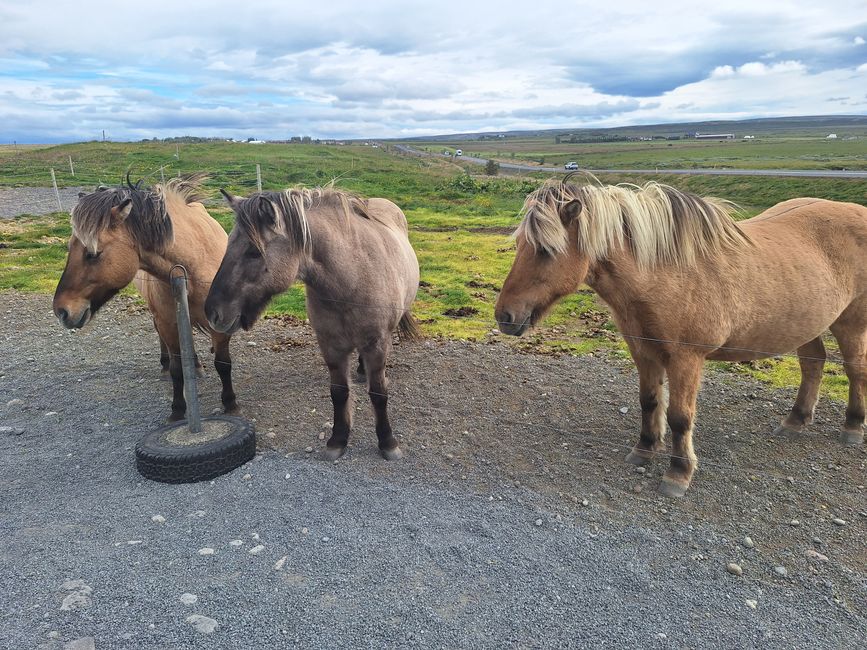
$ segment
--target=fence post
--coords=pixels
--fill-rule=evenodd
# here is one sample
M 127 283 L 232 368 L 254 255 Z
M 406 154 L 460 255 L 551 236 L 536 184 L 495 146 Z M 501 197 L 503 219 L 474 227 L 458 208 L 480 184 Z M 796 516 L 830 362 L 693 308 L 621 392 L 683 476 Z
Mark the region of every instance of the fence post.
M 257 182 L 257 189 L 260 193 L 262 190 L 261 168 L 259 163 L 256 164 Z
M 189 429 L 193 434 L 201 431 L 201 422 L 198 399 L 194 348 L 187 293 L 187 270 L 181 265 L 174 265 L 170 272 L 170 281 L 176 304 L 176 312 L 180 346 L 185 396 L 187 404 L 187 418 Z M 175 275 L 175 270 L 183 271 L 183 275 Z
M 56 199 L 58 204 L 59 210 L 61 213 L 63 210 L 63 208 L 58 188 L 56 180 L 55 172 L 54 168 L 51 168 L 51 173 L 52 181 Z
M 73 163 L 71 156 L 70 154 L 69 156 L 69 163 L 71 174 L 74 178 L 75 175 Z

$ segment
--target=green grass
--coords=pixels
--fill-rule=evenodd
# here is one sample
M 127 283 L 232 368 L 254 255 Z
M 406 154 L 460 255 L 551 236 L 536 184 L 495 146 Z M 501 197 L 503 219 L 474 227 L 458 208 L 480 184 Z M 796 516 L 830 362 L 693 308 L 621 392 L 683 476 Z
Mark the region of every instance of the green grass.
M 171 162 L 171 171 L 208 171 L 212 176 L 206 187 L 214 199 L 209 210 L 228 232 L 234 223 L 231 211 L 217 200 L 219 186 L 244 195 L 255 187 L 255 163 L 261 164 L 265 189 L 276 189 L 298 184 L 317 185 L 338 177 L 340 186 L 371 196 L 387 197 L 402 206 L 409 219 L 411 240 L 421 264 L 421 286 L 413 310 L 427 336 L 487 341 L 495 327 L 493 309 L 499 289 L 512 263 L 515 248 L 509 234 L 517 224 L 517 216 L 525 195 L 539 185 L 540 178 L 486 177 L 477 173 L 471 176 L 449 161 L 395 155 L 385 150 L 359 146 L 259 145 L 220 143 L 180 145 L 181 161 L 174 160 L 175 145 L 151 142 L 130 144 L 96 143 L 27 149 L 0 148 L 0 186 L 47 186 L 45 170 L 54 165 L 60 183 L 72 185 L 117 182 L 130 166 L 135 179 Z M 0 288 L 52 294 L 64 266 L 69 228 L 68 215 L 57 214 L 0 221 Z M 562 300 L 537 331 L 520 339 L 496 337 L 518 348 L 539 353 L 580 355 L 598 351 L 628 359 L 627 349 L 616 331 L 608 312 L 593 293 L 585 289 Z M 805 195 L 867 203 L 867 183 L 853 180 L 752 177 L 660 176 L 654 179 L 698 194 L 719 196 L 742 204 L 748 217 L 784 199 Z M 776 387 L 797 387 L 800 372 L 793 357 L 754 364 L 724 364 L 733 371 L 747 373 Z M 273 300 L 266 313 L 305 317 L 304 288 L 298 284 Z M 829 364 L 822 391 L 838 399 L 846 399 L 847 382 L 839 367 Z M 610 174 L 599 179 L 606 183 L 645 182 L 652 178 Z M 68 155 L 76 162 L 76 177 L 69 175 Z

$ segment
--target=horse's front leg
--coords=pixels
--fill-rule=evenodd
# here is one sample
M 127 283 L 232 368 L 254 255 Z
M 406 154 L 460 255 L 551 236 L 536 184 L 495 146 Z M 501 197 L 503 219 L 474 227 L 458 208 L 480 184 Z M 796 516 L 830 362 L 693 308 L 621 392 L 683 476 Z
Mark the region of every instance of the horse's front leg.
M 670 398 L 667 414 L 668 423 L 672 434 L 672 453 L 669 467 L 664 474 L 659 488 L 661 493 L 667 496 L 679 497 L 685 494 L 697 465 L 697 458 L 693 450 L 692 435 L 696 409 L 696 400 L 700 385 L 704 360 L 702 356 L 687 354 L 673 356 L 666 367 L 669 379 Z
M 330 349 L 320 343 L 330 377 L 330 394 L 334 410 L 332 434 L 327 443 L 327 447 L 324 455 L 327 460 L 335 460 L 341 457 L 346 449 L 351 428 L 351 410 L 349 404 L 350 391 L 349 386 L 349 370 L 350 350 L 334 350 Z
M 222 387 L 221 396 L 221 400 L 226 414 L 233 415 L 238 414 L 240 410 L 237 404 L 234 390 L 232 382 L 232 363 L 229 348 L 230 337 L 223 334 L 212 334 L 212 342 L 215 356 L 214 359 L 215 368 L 221 380 Z
M 384 340 L 371 347 L 362 351 L 362 357 L 367 370 L 368 382 L 368 393 L 374 410 L 379 448 L 383 457 L 388 460 L 399 460 L 403 455 L 398 442 L 393 433 L 387 413 L 388 397 L 388 385 L 385 370 L 391 340 Z
M 658 451 L 664 450 L 664 439 L 666 423 L 667 395 L 664 383 L 665 379 L 665 370 L 661 362 L 655 359 L 634 356 L 639 373 L 639 398 L 642 415 L 641 431 L 639 441 L 626 457 L 627 462 L 637 465 L 643 465 L 650 461 Z

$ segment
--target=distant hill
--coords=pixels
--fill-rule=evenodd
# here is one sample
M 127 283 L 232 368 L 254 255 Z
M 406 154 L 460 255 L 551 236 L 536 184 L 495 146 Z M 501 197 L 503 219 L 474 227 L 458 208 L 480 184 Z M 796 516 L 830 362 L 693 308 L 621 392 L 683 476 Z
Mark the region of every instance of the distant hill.
M 830 116 L 806 116 L 767 118 L 639 125 L 607 128 L 564 128 L 516 131 L 496 131 L 481 133 L 464 133 L 394 139 L 406 142 L 417 141 L 438 142 L 478 140 L 497 138 L 524 138 L 561 136 L 567 138 L 574 135 L 584 139 L 626 138 L 639 137 L 670 137 L 690 135 L 697 133 L 734 133 L 739 137 L 746 135 L 771 135 L 786 136 L 809 135 L 826 135 L 835 131 L 841 137 L 848 135 L 867 135 L 867 115 L 834 115 Z

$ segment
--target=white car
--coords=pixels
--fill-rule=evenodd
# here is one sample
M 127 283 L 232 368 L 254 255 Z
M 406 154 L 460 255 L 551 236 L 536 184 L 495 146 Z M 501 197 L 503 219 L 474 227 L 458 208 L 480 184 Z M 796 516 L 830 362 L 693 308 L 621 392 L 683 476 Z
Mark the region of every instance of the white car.
M 461 149 L 457 149 L 455 152 L 455 156 L 462 156 L 462 151 Z
M 569 162 L 564 165 L 565 170 L 578 170 L 579 168 L 577 162 Z

